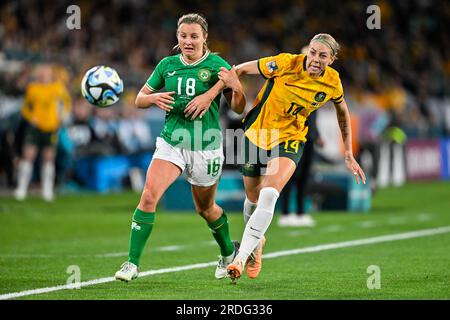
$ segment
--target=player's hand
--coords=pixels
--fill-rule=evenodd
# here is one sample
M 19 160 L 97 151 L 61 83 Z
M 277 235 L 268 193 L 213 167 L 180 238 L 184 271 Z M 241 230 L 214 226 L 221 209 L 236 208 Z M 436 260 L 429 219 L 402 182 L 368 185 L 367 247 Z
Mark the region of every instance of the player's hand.
M 173 105 L 175 101 L 173 95 L 176 93 L 173 91 L 169 92 L 154 93 L 152 94 L 153 98 L 153 104 L 154 104 L 161 109 L 167 112 L 169 112 L 173 109 Z
M 188 103 L 184 111 L 186 119 L 187 118 L 191 115 L 191 120 L 194 120 L 198 115 L 201 119 L 203 116 L 208 110 L 213 100 L 209 94 L 207 92 L 196 97 Z
M 355 178 L 357 183 L 360 184 L 361 179 L 364 185 L 366 182 L 366 177 L 363 171 L 357 162 L 354 158 L 353 155 L 346 155 L 345 158 L 345 164 L 348 170 L 353 174 Z
M 218 74 L 219 79 L 223 81 L 226 86 L 227 87 L 233 89 L 238 87 L 240 83 L 239 84 L 239 79 L 236 70 L 235 66 L 234 66 L 229 70 L 223 67 L 220 68 L 220 70 Z

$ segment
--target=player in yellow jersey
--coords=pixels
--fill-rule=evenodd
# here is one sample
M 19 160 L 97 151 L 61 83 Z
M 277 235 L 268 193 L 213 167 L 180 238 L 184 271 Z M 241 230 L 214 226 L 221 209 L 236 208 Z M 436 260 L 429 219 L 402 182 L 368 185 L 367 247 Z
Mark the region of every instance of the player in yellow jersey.
M 310 42 L 307 54 L 294 54 L 282 53 L 277 55 L 243 63 L 237 66 L 234 72 L 223 70 L 219 77 L 226 85 L 235 75 L 260 74 L 267 79 L 256 99 L 253 107 L 247 114 L 243 122 L 245 131 L 244 144 L 244 163 L 242 168 L 246 197 L 244 204 L 244 217 L 246 225 L 238 255 L 227 268 L 229 277 L 234 280 L 240 277 L 246 267 L 249 278 L 256 278 L 261 270 L 261 257 L 265 239 L 264 235 L 272 220 L 276 202 L 281 191 L 293 174 L 301 157 L 308 130 L 307 117 L 330 99 L 334 104 L 345 147 L 345 164 L 355 177 L 356 181 L 365 183 L 365 175 L 353 156 L 352 149 L 350 117 L 338 72 L 330 67 L 337 57 L 339 45 L 330 34 L 317 34 Z M 219 84 L 204 95 L 191 103 L 188 108 L 202 109 L 210 99 L 222 89 Z
M 17 187 L 14 193 L 16 199 L 21 200 L 26 198 L 28 187 L 32 176 L 33 164 L 40 148 L 42 152 L 41 183 L 42 187 L 42 197 L 47 201 L 52 201 L 54 197 L 55 160 L 58 130 L 64 118 L 68 117 L 70 110 L 70 96 L 62 81 L 58 81 L 54 76 L 52 66 L 48 64 L 42 64 L 36 68 L 36 81 L 29 84 L 26 90 L 25 97 L 21 113 L 24 123 L 24 143 L 22 151 L 21 159 L 18 166 Z

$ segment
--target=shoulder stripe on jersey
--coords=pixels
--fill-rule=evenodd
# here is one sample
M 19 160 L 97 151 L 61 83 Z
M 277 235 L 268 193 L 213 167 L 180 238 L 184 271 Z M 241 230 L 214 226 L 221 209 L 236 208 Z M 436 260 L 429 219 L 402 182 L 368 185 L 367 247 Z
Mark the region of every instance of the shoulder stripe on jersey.
M 344 96 L 342 95 L 337 98 L 333 99 L 333 98 L 329 100 L 332 100 L 334 102 L 338 101 Z
M 267 80 L 267 85 L 265 89 L 261 100 L 259 104 L 251 110 L 247 116 L 243 119 L 244 129 L 245 130 L 246 130 L 255 122 L 259 115 L 262 109 L 262 108 L 271 92 L 274 85 L 274 78 L 269 78 L 271 79 Z
M 258 59 L 257 62 L 258 71 L 259 71 L 261 75 L 264 79 L 268 79 L 267 78 L 263 73 L 260 67 L 260 61 L 262 60 Z

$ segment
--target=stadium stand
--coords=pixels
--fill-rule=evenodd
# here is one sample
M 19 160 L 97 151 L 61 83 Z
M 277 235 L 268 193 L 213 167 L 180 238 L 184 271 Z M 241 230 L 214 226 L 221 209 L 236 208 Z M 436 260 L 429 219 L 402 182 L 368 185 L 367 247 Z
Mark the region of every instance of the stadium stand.
M 449 96 L 450 52 L 448 36 L 445 32 L 449 18 L 446 1 L 380 1 L 381 17 L 381 30 L 369 30 L 366 26 L 366 9 L 370 1 L 327 2 L 323 1 L 243 1 L 233 0 L 218 2 L 189 1 L 189 5 L 181 1 L 154 2 L 128 1 L 83 1 L 79 3 L 82 15 L 80 30 L 68 30 L 66 25 L 68 1 L 60 1 L 49 7 L 45 1 L 2 1 L 0 8 L 0 187 L 6 189 L 14 185 L 14 166 L 20 147 L 16 124 L 26 85 L 30 79 L 34 64 L 44 61 L 56 64 L 68 80 L 68 86 L 74 99 L 72 120 L 66 125 L 66 145 L 60 146 L 58 182 L 60 186 L 76 179 L 82 186 L 105 192 L 110 190 L 108 184 L 95 185 L 77 176 L 74 168 L 82 165 L 87 158 L 109 155 L 120 159 L 139 154 L 149 155 L 154 147 L 154 140 L 162 125 L 163 115 L 155 110 L 130 111 L 131 98 L 150 74 L 158 61 L 171 53 L 169 49 L 177 42 L 173 30 L 180 13 L 191 11 L 203 13 L 210 22 L 211 48 L 233 64 L 283 52 L 297 53 L 315 33 L 326 32 L 332 34 L 340 42 L 342 49 L 339 60 L 332 66 L 339 71 L 344 85 L 346 98 L 359 127 L 357 138 L 360 160 L 373 180 L 372 190 L 390 183 L 389 167 L 391 158 L 384 150 L 401 150 L 400 163 L 406 158 L 404 166 L 405 178 L 398 177 L 397 183 L 417 177 L 429 177 L 414 161 L 417 152 L 422 152 L 415 139 L 435 141 L 438 155 L 448 149 L 450 132 L 450 100 Z M 79 84 L 83 73 L 89 68 L 99 64 L 113 65 L 125 81 L 125 95 L 117 105 L 106 110 L 92 110 L 78 119 L 80 108 L 93 109 L 80 98 Z M 448 179 L 448 153 L 434 168 L 429 168 L 432 177 Z M 223 108 L 223 128 L 238 128 L 242 118 Z M 250 105 L 262 81 L 246 79 L 244 83 Z M 340 157 L 330 156 L 324 149 L 321 163 L 337 163 Z M 112 185 L 111 189 L 122 186 L 125 173 Z M 404 139 L 393 133 L 396 128 L 405 134 Z M 225 166 L 231 173 L 236 171 L 236 165 Z M 84 128 L 89 137 L 80 135 Z M 339 24 L 329 17 L 339 17 Z M 136 143 L 130 144 L 130 135 Z

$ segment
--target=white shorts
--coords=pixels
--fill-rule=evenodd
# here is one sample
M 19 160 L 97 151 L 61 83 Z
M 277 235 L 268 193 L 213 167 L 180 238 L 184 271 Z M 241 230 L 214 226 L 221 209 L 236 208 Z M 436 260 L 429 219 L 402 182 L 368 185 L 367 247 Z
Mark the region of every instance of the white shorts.
M 168 143 L 163 138 L 158 137 L 156 141 L 156 149 L 153 156 L 153 159 L 159 159 L 168 161 L 180 167 L 186 178 L 189 183 L 196 186 L 212 186 L 217 182 L 221 175 L 224 158 L 222 147 L 216 150 L 201 151 L 193 151 L 174 147 Z

